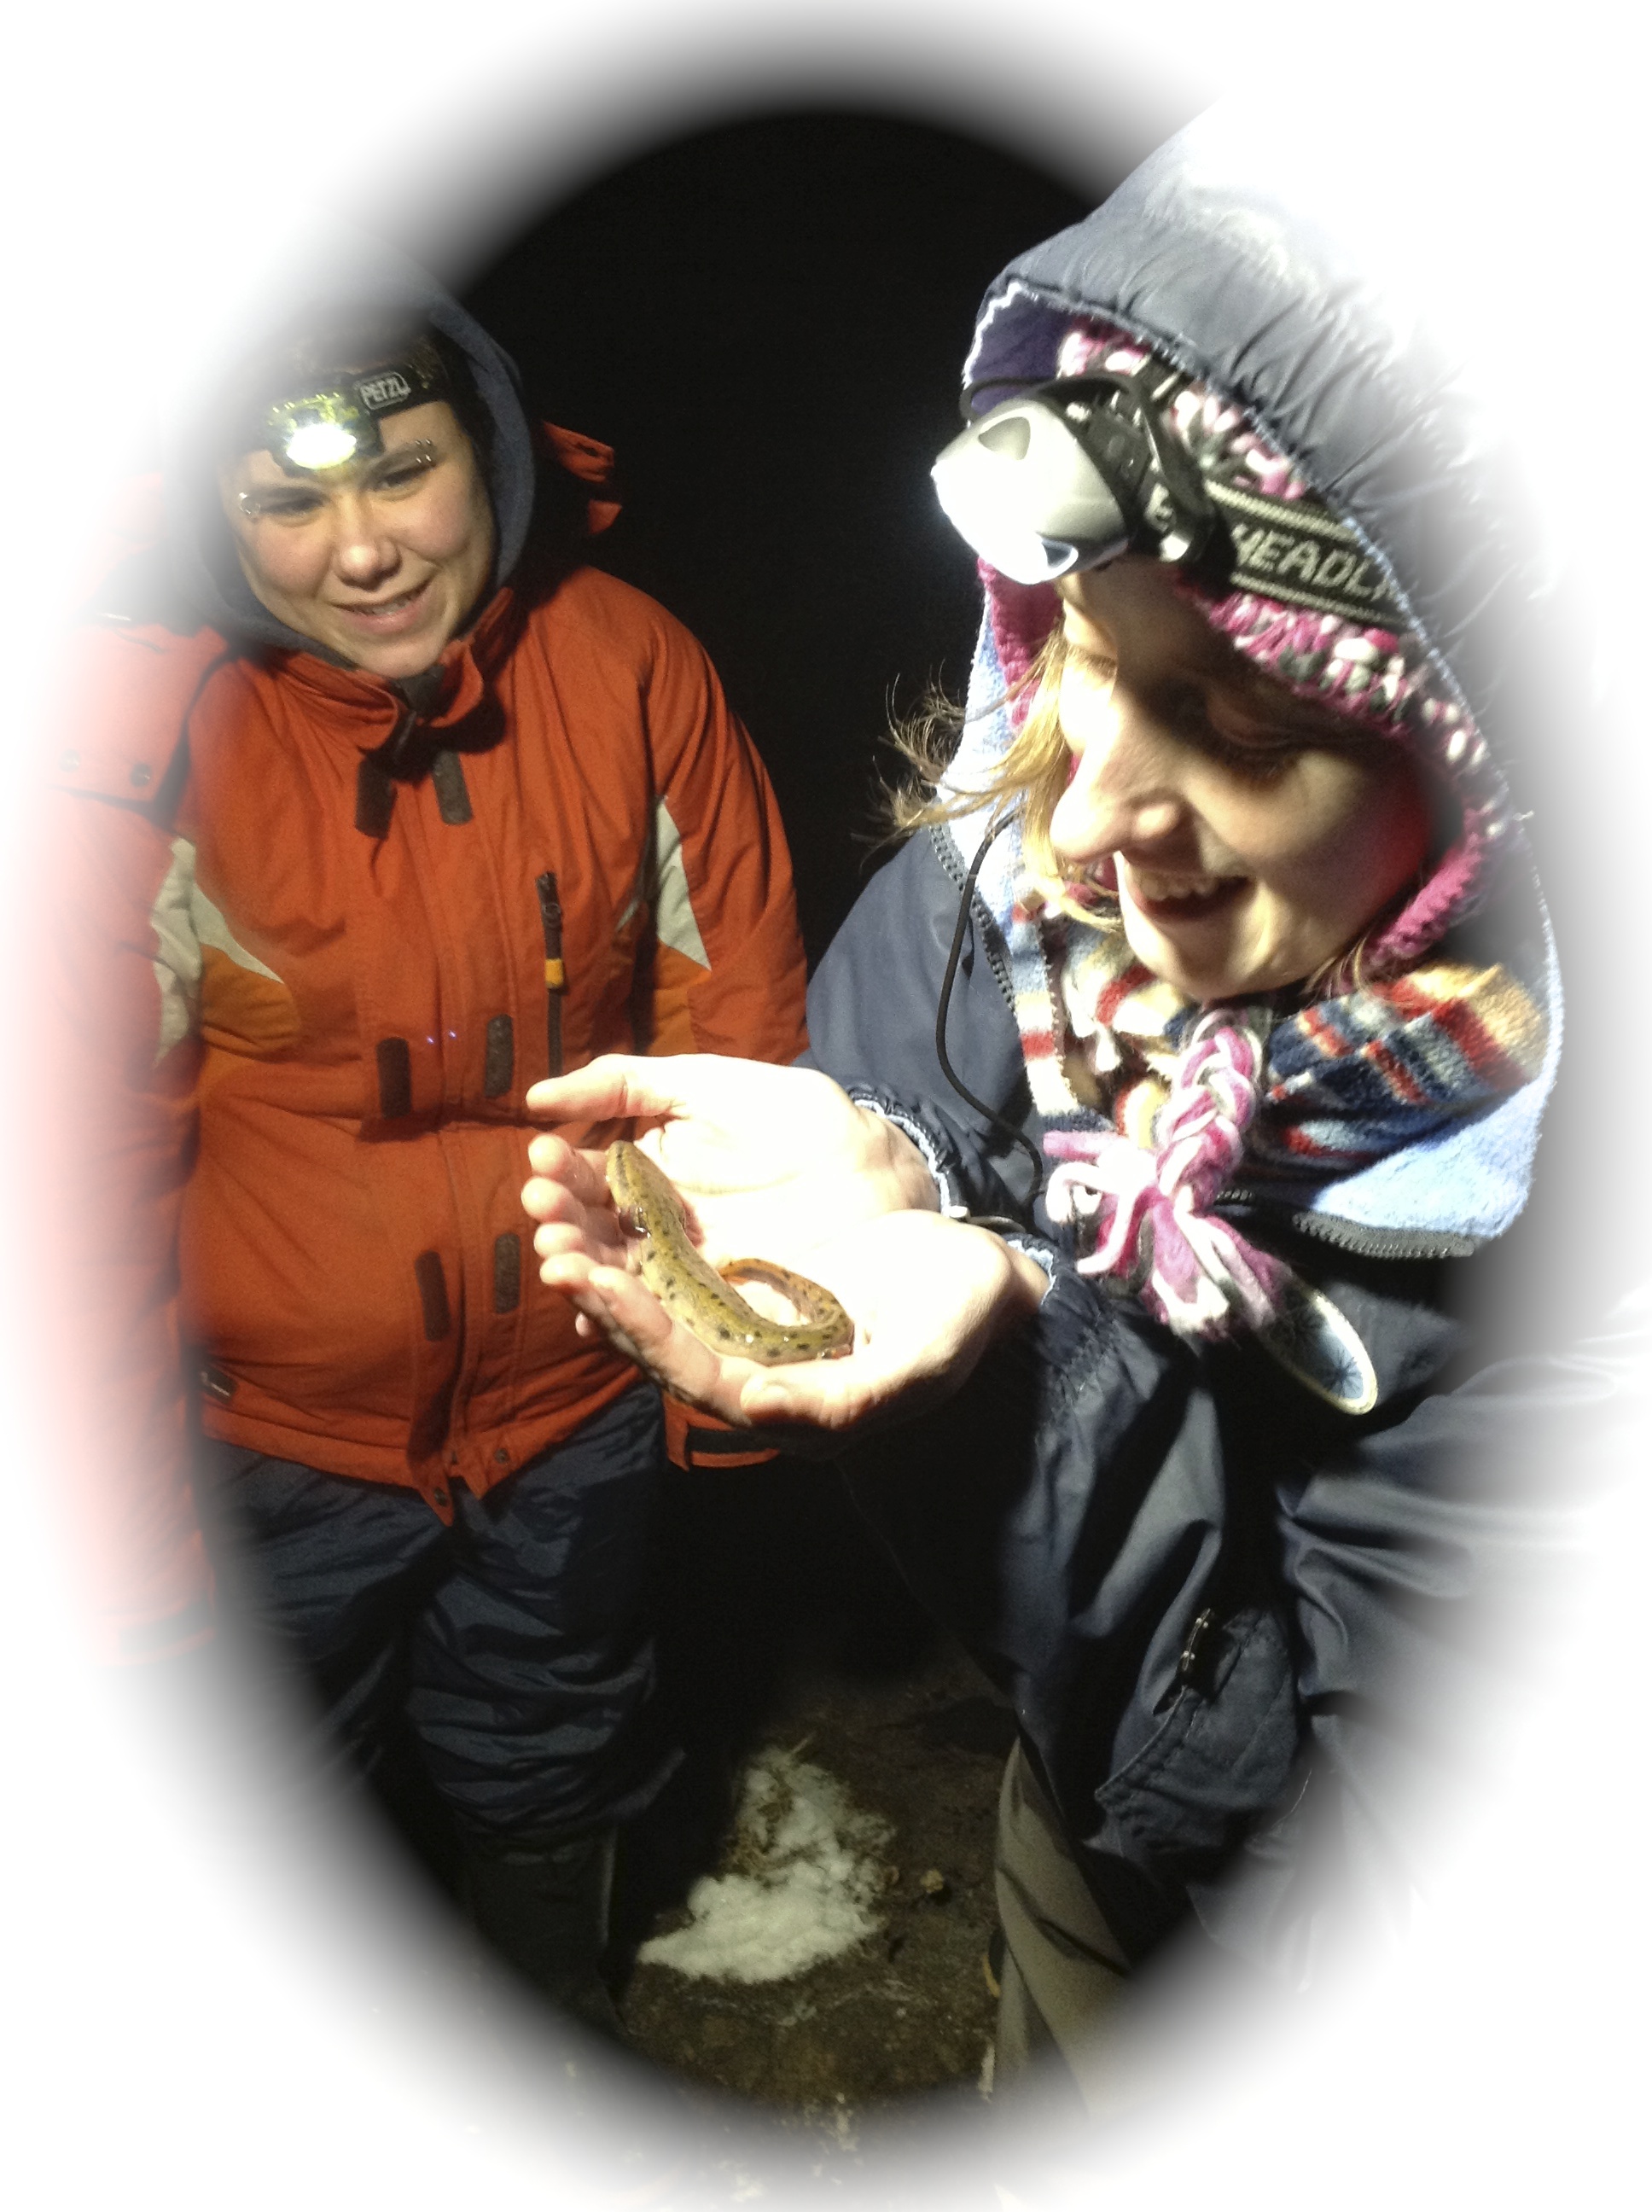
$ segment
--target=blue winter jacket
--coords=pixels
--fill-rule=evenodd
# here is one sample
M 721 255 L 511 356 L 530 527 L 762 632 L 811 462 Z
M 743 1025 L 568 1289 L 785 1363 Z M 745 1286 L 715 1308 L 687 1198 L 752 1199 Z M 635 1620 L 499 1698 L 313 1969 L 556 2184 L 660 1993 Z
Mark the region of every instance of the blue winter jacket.
M 1363 1340 L 1380 1384 L 1376 1407 L 1354 1417 L 1319 1401 L 1252 1344 L 1192 1344 L 1172 1336 L 1135 1301 L 1077 1274 L 1039 1208 L 1027 1213 L 1029 1163 L 946 1081 L 934 1043 L 942 976 L 980 818 L 919 834 L 872 881 L 825 957 L 809 998 L 814 1063 L 907 1126 L 932 1156 L 949 1204 L 1026 1219 L 1055 1267 L 1041 1312 L 940 1412 L 859 1450 L 847 1465 L 853 1490 L 917 1590 L 1013 1699 L 1023 1737 L 1108 1919 L 1137 1958 L 1186 1927 L 1298 1987 L 1344 1942 L 1402 1917 L 1417 1873 L 1419 1830 L 1467 1769 L 1564 1509 L 1552 1480 L 1589 1408 L 1612 1389 L 1612 1356 L 1582 1311 L 1524 1328 L 1485 1279 L 1531 1257 L 1509 1233 L 1525 1206 L 1561 1028 L 1555 964 L 1528 861 L 1524 964 L 1546 978 L 1552 1048 L 1542 1076 L 1491 1109 L 1361 1173 L 1291 1197 L 1230 1192 L 1224 1209 L 1336 1303 Z M 1056 342 L 1076 311 L 1100 312 L 1241 402 L 1376 554 L 1495 751 L 1520 754 L 1536 693 L 1523 619 L 1551 587 L 1520 510 L 1519 475 L 1461 359 L 1315 216 L 1312 175 L 1257 177 L 1246 128 L 1213 114 L 1161 149 L 1093 216 L 1014 262 L 987 294 L 968 375 L 1034 380 L 1054 374 Z M 961 1083 L 1036 1140 L 1003 939 L 1017 852 L 1008 834 L 992 849 L 970 903 L 945 1036 Z M 989 624 L 979 647 L 959 781 L 1005 740 Z

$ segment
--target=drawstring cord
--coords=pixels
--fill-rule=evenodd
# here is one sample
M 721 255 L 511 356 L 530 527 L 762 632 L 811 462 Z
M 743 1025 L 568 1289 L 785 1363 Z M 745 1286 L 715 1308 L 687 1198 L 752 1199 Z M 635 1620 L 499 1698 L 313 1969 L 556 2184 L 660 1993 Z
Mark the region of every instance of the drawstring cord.
M 1013 819 L 1007 815 L 987 831 L 967 872 L 938 1005 L 934 1042 L 941 1072 L 957 1095 L 1027 1154 L 1033 1165 L 1034 1181 L 1026 1202 L 1029 1211 L 1043 1187 L 1046 1163 L 1027 1134 L 969 1090 L 956 1073 L 947 1050 L 946 1032 L 951 1000 L 966 928 L 980 874 L 992 844 Z M 1003 1220 L 1001 1217 L 970 1217 L 980 1225 L 1024 1231 L 1024 1224 Z

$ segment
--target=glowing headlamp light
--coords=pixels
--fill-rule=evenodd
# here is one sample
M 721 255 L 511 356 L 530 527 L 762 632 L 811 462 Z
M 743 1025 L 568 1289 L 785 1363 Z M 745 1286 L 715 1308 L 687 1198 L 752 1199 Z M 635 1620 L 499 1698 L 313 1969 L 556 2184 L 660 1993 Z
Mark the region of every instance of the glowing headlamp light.
M 301 397 L 283 398 L 269 406 L 262 419 L 260 438 L 282 468 L 290 473 L 320 473 L 375 456 L 384 449 L 379 425 L 381 417 L 448 395 L 450 386 L 433 349 L 420 345 L 412 358 L 343 377 Z
M 1196 566 L 1208 581 L 1361 624 L 1400 633 L 1414 624 L 1380 557 L 1358 532 L 1314 495 L 1278 498 L 1213 473 L 1208 478 L 1162 415 L 1186 380 L 1162 367 L 1133 375 L 1095 371 L 1032 386 L 978 416 L 942 452 L 932 471 L 941 505 L 961 534 L 988 563 L 1017 582 L 1034 585 L 1104 565 L 1129 551 Z
M 941 506 L 961 534 L 988 563 L 1018 582 L 1034 584 L 1108 563 L 1127 551 L 1144 551 L 1173 562 L 1198 557 L 1218 520 L 1194 461 L 1157 420 L 1163 393 L 1149 393 L 1134 377 L 1098 373 L 1035 386 L 975 419 L 943 452 L 931 471 Z
M 305 399 L 282 403 L 270 409 L 265 421 L 266 441 L 272 454 L 285 469 L 311 472 L 337 468 L 381 449 L 382 442 L 375 421 L 353 404 L 345 392 L 313 394 Z

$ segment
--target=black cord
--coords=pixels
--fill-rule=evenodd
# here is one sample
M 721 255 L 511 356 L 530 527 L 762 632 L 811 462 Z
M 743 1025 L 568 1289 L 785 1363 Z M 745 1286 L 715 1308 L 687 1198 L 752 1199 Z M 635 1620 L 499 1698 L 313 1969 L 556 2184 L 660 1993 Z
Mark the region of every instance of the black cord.
M 988 831 L 977 851 L 967 873 L 938 1006 L 935 1041 L 938 1063 L 945 1079 L 966 1103 L 1025 1152 L 1033 1164 L 1035 1179 L 1027 1202 L 1029 1210 L 1042 1190 L 1046 1168 L 1042 1154 L 1025 1133 L 968 1089 L 955 1073 L 947 1051 L 945 1036 L 950 1002 L 977 881 L 989 849 L 1012 818 L 1007 815 Z M 996 1225 L 998 1217 L 991 1217 L 990 1225 Z

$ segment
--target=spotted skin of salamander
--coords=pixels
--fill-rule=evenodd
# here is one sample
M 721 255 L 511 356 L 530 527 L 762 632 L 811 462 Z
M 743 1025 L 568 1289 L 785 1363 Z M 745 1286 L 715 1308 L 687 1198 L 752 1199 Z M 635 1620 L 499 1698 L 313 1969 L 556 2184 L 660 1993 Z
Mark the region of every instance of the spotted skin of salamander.
M 854 1323 L 829 1291 L 806 1278 L 759 1258 L 735 1261 L 720 1273 L 710 1266 L 690 1241 L 682 1200 L 665 1175 L 634 1145 L 622 1140 L 609 1146 L 605 1164 L 607 1182 L 621 1222 L 637 1240 L 635 1249 L 641 1278 L 667 1312 L 712 1349 L 768 1366 L 839 1357 L 852 1348 Z M 797 1323 L 780 1323 L 759 1314 L 731 1287 L 735 1280 L 762 1280 L 779 1291 L 805 1319 Z

